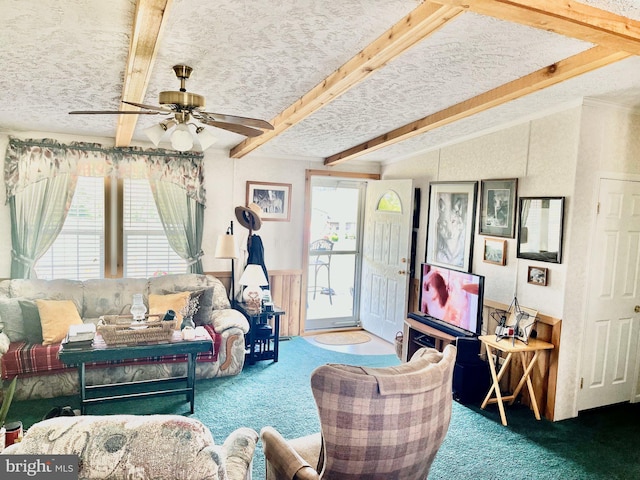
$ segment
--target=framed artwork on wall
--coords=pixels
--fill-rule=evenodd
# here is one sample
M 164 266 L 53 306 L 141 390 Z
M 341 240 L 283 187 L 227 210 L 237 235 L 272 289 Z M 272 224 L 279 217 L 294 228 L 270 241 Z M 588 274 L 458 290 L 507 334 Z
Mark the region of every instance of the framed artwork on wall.
M 473 247 L 478 182 L 434 182 L 430 184 L 427 230 L 426 261 L 428 263 L 458 270 L 469 272 L 472 264 Z
M 542 286 L 546 286 L 548 282 L 548 269 L 543 267 L 529 266 L 528 269 L 528 283 Z
M 266 221 L 290 221 L 291 188 L 291 184 L 251 181 L 247 181 L 246 186 L 246 205 L 253 203 L 257 204 L 262 210 L 261 220 Z
M 506 248 L 507 242 L 503 239 L 497 239 L 485 238 L 484 243 L 484 255 L 483 262 L 490 263 L 503 266 L 506 265 Z
M 515 234 L 515 224 L 517 205 L 517 178 L 512 179 L 484 180 L 481 181 L 480 215 L 479 230 L 479 234 L 510 238 L 514 238 Z
M 565 197 L 520 197 L 517 251 L 517 258 L 554 263 L 561 263 L 562 257 L 564 207 Z

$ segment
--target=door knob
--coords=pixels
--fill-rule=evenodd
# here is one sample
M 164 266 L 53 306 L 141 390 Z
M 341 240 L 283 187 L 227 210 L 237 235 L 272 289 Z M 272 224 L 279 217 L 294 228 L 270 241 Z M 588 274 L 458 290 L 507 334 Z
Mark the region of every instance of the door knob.
M 634 308 L 634 312 L 636 313 L 640 313 L 640 305 L 636 305 Z
M 401 262 L 404 263 L 408 262 L 407 261 L 407 259 L 405 258 L 401 258 Z
M 398 271 L 398 274 L 403 275 L 407 274 L 406 273 L 406 271 L 402 270 Z

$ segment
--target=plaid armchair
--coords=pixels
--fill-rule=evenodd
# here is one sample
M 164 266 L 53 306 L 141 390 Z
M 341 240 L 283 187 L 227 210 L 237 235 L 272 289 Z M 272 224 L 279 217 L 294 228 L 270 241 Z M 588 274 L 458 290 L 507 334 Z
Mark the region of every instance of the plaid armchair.
M 320 417 L 321 433 L 287 442 L 273 427 L 264 427 L 260 433 L 267 464 L 267 480 L 318 479 L 362 480 L 425 479 L 449 426 L 452 406 L 452 377 L 456 354 L 456 346 L 448 345 L 443 352 L 425 348 L 418 350 L 409 362 L 396 367 L 372 368 L 330 364 L 319 367 L 312 373 L 311 386 Z

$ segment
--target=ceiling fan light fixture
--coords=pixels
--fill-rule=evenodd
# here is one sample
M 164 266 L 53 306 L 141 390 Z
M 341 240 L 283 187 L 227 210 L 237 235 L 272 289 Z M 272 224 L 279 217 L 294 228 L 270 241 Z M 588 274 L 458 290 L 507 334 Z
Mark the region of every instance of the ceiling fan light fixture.
M 162 139 L 162 138 L 166 132 L 166 127 L 162 124 L 154 124 L 154 125 L 144 130 L 144 132 L 151 142 L 157 147 Z
M 217 142 L 218 139 L 209 131 L 203 127 L 197 127 L 196 132 L 197 137 L 202 149 L 202 151 L 206 150 L 210 147 Z
M 186 124 L 180 123 L 171 134 L 171 142 L 172 148 L 178 151 L 186 151 L 190 150 L 193 146 L 193 137 L 191 132 Z

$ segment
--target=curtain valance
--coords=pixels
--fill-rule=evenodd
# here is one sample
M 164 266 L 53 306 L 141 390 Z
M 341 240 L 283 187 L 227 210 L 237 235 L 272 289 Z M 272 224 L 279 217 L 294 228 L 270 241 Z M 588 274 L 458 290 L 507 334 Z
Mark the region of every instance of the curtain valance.
M 190 198 L 203 205 L 206 205 L 206 192 L 204 186 L 203 153 L 183 152 L 160 149 L 143 149 L 139 147 L 104 147 L 98 143 L 75 142 L 64 144 L 52 139 L 29 139 L 23 140 L 10 137 L 5 160 L 5 181 L 7 201 L 27 186 L 36 182 L 62 174 L 70 174 L 74 176 L 114 176 L 118 178 L 147 178 L 151 180 L 162 180 L 182 187 Z

